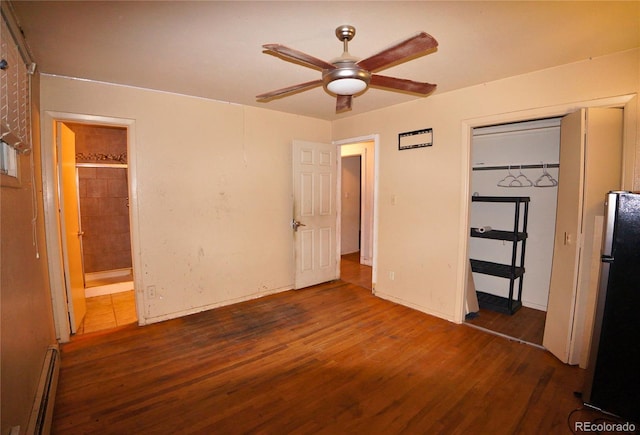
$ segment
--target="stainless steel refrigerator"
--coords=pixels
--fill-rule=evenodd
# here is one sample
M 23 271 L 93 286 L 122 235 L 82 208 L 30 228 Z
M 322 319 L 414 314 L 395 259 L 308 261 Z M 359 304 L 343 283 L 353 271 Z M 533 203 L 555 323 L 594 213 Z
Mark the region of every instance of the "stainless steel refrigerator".
M 600 285 L 598 293 L 589 363 L 586 374 L 585 387 L 583 394 L 585 404 L 636 423 L 640 421 L 640 194 L 627 192 L 609 192 L 606 199 Z

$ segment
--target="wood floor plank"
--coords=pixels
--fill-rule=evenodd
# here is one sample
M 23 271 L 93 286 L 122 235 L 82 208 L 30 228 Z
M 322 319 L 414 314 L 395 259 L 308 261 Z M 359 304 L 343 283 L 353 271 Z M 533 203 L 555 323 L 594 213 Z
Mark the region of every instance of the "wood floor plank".
M 274 295 L 144 327 L 133 325 L 81 336 L 62 346 L 62 364 L 55 406 L 53 434 L 189 433 L 327 433 L 373 434 L 416 433 L 570 433 L 565 419 L 579 404 L 572 393 L 582 387 L 583 370 L 564 365 L 543 350 L 442 320 L 373 296 L 370 290 L 340 280 L 323 285 Z
M 546 312 L 526 307 L 522 307 L 512 315 L 497 312 L 481 308 L 477 314 L 477 316 L 466 319 L 466 323 L 477 326 L 528 342 L 533 344 L 542 345 L 544 330 L 546 319 Z

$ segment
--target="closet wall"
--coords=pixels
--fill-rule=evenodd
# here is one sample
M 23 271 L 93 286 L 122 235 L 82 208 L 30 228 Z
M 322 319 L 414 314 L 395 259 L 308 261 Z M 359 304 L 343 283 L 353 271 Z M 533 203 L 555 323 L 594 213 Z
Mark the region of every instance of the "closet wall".
M 560 119 L 554 118 L 478 128 L 473 130 L 471 192 L 484 196 L 530 196 L 528 223 L 528 237 L 526 247 L 522 297 L 523 306 L 545 311 L 547 307 L 553 250 L 556 213 L 557 186 L 552 186 L 549 178 L 543 176 L 544 168 L 520 169 L 522 165 L 557 164 L 559 159 Z M 513 227 L 513 204 L 471 203 L 471 227 L 490 226 L 495 229 L 509 229 Z M 492 240 L 471 238 L 469 242 L 469 257 L 473 258 L 508 264 L 511 260 L 510 242 L 498 243 Z M 476 289 L 504 297 L 508 296 L 508 280 L 474 272 L 473 276 Z M 558 168 L 550 167 L 545 169 L 554 180 L 558 180 Z M 510 173 L 517 177 L 521 173 L 527 176 L 518 178 L 523 183 L 510 183 L 512 178 L 505 179 Z M 486 169 L 493 166 L 510 166 L 511 169 Z M 528 186 L 527 178 L 534 184 L 539 180 L 538 184 L 545 187 Z

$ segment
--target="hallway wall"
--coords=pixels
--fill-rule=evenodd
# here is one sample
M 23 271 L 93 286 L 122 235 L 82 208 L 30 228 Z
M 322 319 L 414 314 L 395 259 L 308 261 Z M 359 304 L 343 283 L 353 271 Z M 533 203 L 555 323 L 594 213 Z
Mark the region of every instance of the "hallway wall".
M 361 156 L 349 156 L 347 157 L 342 157 L 341 192 L 341 255 L 357 252 L 360 248 L 360 223 L 361 201 L 360 195 L 361 173 Z

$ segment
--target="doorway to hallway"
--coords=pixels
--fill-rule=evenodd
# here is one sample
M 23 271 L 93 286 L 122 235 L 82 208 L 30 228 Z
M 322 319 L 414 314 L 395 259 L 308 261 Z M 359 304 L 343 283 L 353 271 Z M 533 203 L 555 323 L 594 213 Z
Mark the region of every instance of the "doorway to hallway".
M 375 177 L 376 169 L 375 152 L 377 144 L 377 136 L 355 138 L 351 140 L 339 142 L 341 160 L 339 189 L 340 199 L 340 226 L 341 280 L 359 285 L 373 291 L 375 279 L 375 238 L 374 234 L 375 220 L 374 204 L 376 196 L 376 188 Z

